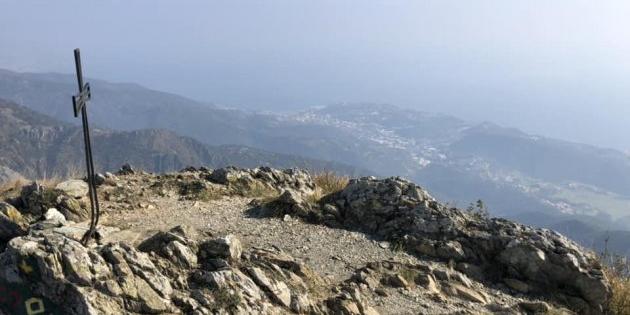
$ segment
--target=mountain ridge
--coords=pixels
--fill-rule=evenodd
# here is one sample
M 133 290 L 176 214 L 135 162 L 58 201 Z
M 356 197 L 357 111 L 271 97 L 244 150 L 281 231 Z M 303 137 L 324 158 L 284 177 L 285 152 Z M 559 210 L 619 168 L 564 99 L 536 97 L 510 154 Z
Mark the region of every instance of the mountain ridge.
M 339 163 L 322 161 L 266 151 L 237 145 L 209 146 L 187 137 L 182 137 L 170 131 L 155 129 L 124 131 L 114 131 L 97 128 L 92 130 L 93 148 L 97 169 L 104 171 L 115 171 L 122 164 L 129 163 L 149 171 L 168 171 L 176 170 L 189 166 L 198 166 L 217 167 L 229 165 L 247 166 L 260 165 L 282 165 L 286 167 L 297 166 L 321 170 L 327 170 L 350 174 L 365 172 Z M 0 100 L 0 141 L 2 148 L 0 155 L 0 165 L 8 168 L 30 178 L 43 178 L 53 176 L 63 176 L 83 168 L 82 133 L 80 127 L 57 121 L 47 116 L 6 101 Z

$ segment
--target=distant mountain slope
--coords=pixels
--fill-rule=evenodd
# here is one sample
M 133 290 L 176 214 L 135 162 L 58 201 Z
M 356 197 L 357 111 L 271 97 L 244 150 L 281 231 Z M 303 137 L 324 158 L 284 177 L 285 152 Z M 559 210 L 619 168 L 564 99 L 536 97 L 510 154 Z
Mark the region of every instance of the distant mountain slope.
M 467 129 L 458 139 L 449 146 L 451 152 L 458 155 L 472 155 L 489 160 L 497 166 L 508 169 L 513 169 L 533 177 L 552 182 L 563 182 L 572 181 L 590 184 L 616 193 L 625 194 L 630 193 L 630 177 L 620 174 L 630 174 L 630 158 L 621 152 L 615 150 L 598 148 L 593 146 L 528 135 L 522 132 L 489 124 L 484 124 Z
M 5 166 L 0 166 L 0 183 L 4 182 L 8 182 L 14 179 L 17 179 L 21 177 L 21 174 L 20 174 L 9 168 Z
M 302 167 L 317 170 L 333 170 L 348 174 L 358 174 L 362 172 L 355 168 L 338 163 L 322 161 L 283 154 L 279 154 L 241 146 L 209 146 L 187 137 L 182 137 L 170 131 L 152 129 L 121 132 L 99 129 L 95 129 L 92 134 L 93 138 L 93 150 L 98 170 L 115 170 L 126 162 L 145 170 L 161 172 L 181 169 L 186 166 L 197 166 L 220 167 L 228 165 L 235 165 L 243 167 L 252 167 L 256 165 L 266 165 L 282 167 Z M 83 170 L 84 160 L 81 127 L 59 122 L 51 118 L 10 102 L 0 100 L 0 165 L 18 172 L 27 177 L 36 178 L 66 174 Z

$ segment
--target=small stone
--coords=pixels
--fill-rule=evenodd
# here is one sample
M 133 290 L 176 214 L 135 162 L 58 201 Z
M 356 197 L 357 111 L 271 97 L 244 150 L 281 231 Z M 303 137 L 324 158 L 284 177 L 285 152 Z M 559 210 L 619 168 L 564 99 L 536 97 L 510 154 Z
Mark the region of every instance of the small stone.
M 290 190 L 286 190 L 279 196 L 278 201 L 288 204 L 300 204 L 304 201 L 302 199 L 296 191 Z
M 545 302 L 539 301 L 523 301 L 519 303 L 520 308 L 528 312 L 539 314 L 547 314 L 551 309 L 550 305 Z
M 473 302 L 483 304 L 487 304 L 488 300 L 487 296 L 482 292 L 469 288 L 459 284 L 449 284 L 446 291 L 451 295 Z
M 479 281 L 484 280 L 483 270 L 478 266 L 476 265 L 463 262 L 461 262 L 457 264 L 455 269 L 472 278 Z
M 433 271 L 433 273 L 437 279 L 441 280 L 442 281 L 450 281 L 451 277 L 449 272 L 444 270 L 438 269 L 437 269 Z
M 127 163 L 122 166 L 118 172 L 119 175 L 128 175 L 135 174 L 135 171 L 131 165 Z
M 296 295 L 292 295 L 290 308 L 295 312 L 301 314 L 309 313 L 308 312 L 312 306 L 312 302 L 309 300 L 308 295 L 304 294 L 294 294 Z
M 393 275 L 387 278 L 387 283 L 392 286 L 395 287 L 404 288 L 408 288 L 409 286 L 409 284 L 401 275 L 397 274 L 395 275 Z
M 335 217 L 339 217 L 339 211 L 337 207 L 331 204 L 325 204 L 323 207 L 323 209 L 324 213 L 329 214 Z
M 291 292 L 288 287 L 284 282 L 273 279 L 268 278 L 264 272 L 260 268 L 254 267 L 246 269 L 256 284 L 260 286 L 267 292 L 271 295 L 272 298 L 286 307 L 290 307 L 291 303 Z
M 100 173 L 96 173 L 98 174 L 95 174 L 94 179 L 95 185 L 99 186 L 104 184 L 105 183 L 107 179 L 106 176 Z
M 379 315 L 378 311 L 376 311 L 373 307 L 369 306 L 365 307 L 365 305 L 362 310 L 362 315 Z
M 50 208 L 45 212 L 44 216 L 45 220 L 57 223 L 61 225 L 65 224 L 66 220 L 65 216 L 56 209 L 54 208 Z
M 510 288 L 516 291 L 523 293 L 527 293 L 530 289 L 528 284 L 522 281 L 515 279 L 509 278 L 505 278 L 507 279 L 503 279 L 504 283 Z
M 423 287 L 423 288 L 432 293 L 439 293 L 440 291 L 439 286 L 435 278 L 432 274 L 423 274 L 416 277 L 415 282 Z
M 165 248 L 165 250 L 173 260 L 177 263 L 183 266 L 191 268 L 195 267 L 197 264 L 197 256 L 192 252 L 190 248 L 176 240 L 174 240 L 168 244 Z
M 460 260 L 466 257 L 462 247 L 460 243 L 456 241 L 449 241 L 437 248 L 437 254 L 440 258 L 449 259 Z
M 386 297 L 390 295 L 382 288 L 376 288 L 374 292 L 378 295 L 384 297 Z
M 235 236 L 231 235 L 227 235 L 227 236 L 215 239 L 209 240 L 204 242 L 199 245 L 201 253 L 206 256 L 205 258 L 222 258 L 226 259 L 230 261 L 239 261 L 242 251 L 242 247 L 240 242 Z
M 463 285 L 469 288 L 472 288 L 472 281 L 467 277 L 465 275 L 458 272 L 452 272 L 451 275 L 451 279 L 454 281 L 458 282 Z
M 291 220 L 291 216 L 289 214 L 285 214 L 283 217 L 283 221 L 286 222 L 290 221 Z
M 214 270 L 226 269 L 230 267 L 230 265 L 228 261 L 224 259 L 220 258 L 210 258 L 212 259 L 208 259 L 207 262 L 213 271 Z

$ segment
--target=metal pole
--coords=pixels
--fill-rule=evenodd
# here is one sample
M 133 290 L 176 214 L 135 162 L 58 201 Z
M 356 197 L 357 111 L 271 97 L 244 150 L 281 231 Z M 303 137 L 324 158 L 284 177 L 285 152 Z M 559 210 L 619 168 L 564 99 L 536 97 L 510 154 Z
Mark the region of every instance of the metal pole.
M 81 241 L 82 244 L 87 245 L 90 238 L 94 237 L 100 214 L 100 211 L 96 189 L 95 180 L 95 176 L 93 158 L 91 147 L 91 143 L 87 113 L 87 108 L 86 104 L 80 104 L 81 110 L 82 121 L 87 173 L 87 177 L 91 210 L 90 226 L 88 231 L 84 235 Z M 83 97 L 84 88 L 81 64 L 80 51 L 77 47 L 74 52 L 76 70 L 79 89 L 79 102 L 85 102 L 88 100 Z M 75 105 L 75 116 L 78 116 L 77 109 Z M 90 96 L 88 93 L 88 99 Z

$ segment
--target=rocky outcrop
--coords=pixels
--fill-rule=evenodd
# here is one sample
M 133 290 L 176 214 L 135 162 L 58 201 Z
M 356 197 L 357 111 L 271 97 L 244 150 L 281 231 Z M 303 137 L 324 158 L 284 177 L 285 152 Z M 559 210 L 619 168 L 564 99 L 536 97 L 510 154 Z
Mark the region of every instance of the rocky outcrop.
M 299 170 L 241 169 L 230 168 L 214 170 L 190 168 L 176 174 L 154 175 L 139 171 L 123 172 L 118 176 L 108 174 L 99 188 L 107 226 L 100 225 L 98 241 L 85 248 L 78 242 L 88 224 L 81 220 L 86 197 L 67 184 L 51 190 L 36 183 L 24 186 L 19 197 L 0 203 L 0 243 L 7 249 L 0 253 L 0 289 L 20 294 L 21 298 L 11 303 L 0 301 L 0 310 L 13 314 L 41 305 L 51 314 L 285 314 L 353 314 L 400 313 L 413 298 L 415 310 L 448 313 L 471 311 L 517 314 L 545 313 L 563 304 L 581 314 L 604 314 L 610 293 L 609 285 L 595 257 L 558 233 L 447 207 L 437 201 L 421 188 L 401 178 L 376 179 L 371 177 L 352 180 L 343 190 L 323 197 L 308 173 Z M 200 229 L 182 225 L 160 232 L 168 215 Z M 367 252 L 357 253 L 356 248 L 344 254 L 343 245 L 332 246 L 338 239 Z M 294 217 L 335 227 L 331 229 L 302 223 Z M 269 207 L 282 221 L 258 214 Z M 147 227 L 129 228 L 151 222 Z
M 314 211 L 319 213 L 318 217 L 330 219 L 334 217 L 341 226 L 362 231 L 397 244 L 415 255 L 433 257 L 451 262 L 460 271 L 478 280 L 496 284 L 514 292 L 549 298 L 568 306 L 581 314 L 604 314 L 611 289 L 594 254 L 583 249 L 562 235 L 550 230 L 533 228 L 502 219 L 484 217 L 448 207 L 438 202 L 424 190 L 411 182 L 398 178 L 377 179 L 372 177 L 350 180 L 349 185 L 339 193 L 324 198 L 320 205 L 304 205 L 300 198 L 281 198 L 274 205 L 285 204 L 286 213 L 304 217 L 304 213 L 309 213 L 307 218 L 312 220 Z M 452 286 L 445 291 L 451 294 L 466 295 L 471 299 L 483 300 L 479 296 L 469 293 L 464 287 Z
M 29 214 L 36 217 L 41 216 L 50 208 L 55 208 L 65 216 L 69 220 L 80 222 L 88 219 L 89 215 L 88 210 L 82 206 L 80 202 L 77 198 L 84 196 L 82 189 L 85 187 L 77 182 L 61 186 L 65 191 L 61 189 L 51 189 L 43 186 L 36 182 L 34 182 L 29 185 L 23 187 L 20 195 L 19 208 L 22 212 Z M 68 191 L 73 194 L 79 194 L 78 197 L 71 196 L 66 191 Z
M 240 186 L 246 189 L 255 189 L 259 185 L 275 190 L 282 191 L 289 190 L 304 194 L 312 193 L 316 186 L 308 173 L 302 170 L 296 169 L 277 170 L 269 167 L 263 167 L 252 169 L 244 169 L 233 167 L 227 167 L 212 171 L 206 178 L 211 181 L 219 184 Z
M 160 232 L 141 243 L 137 249 L 123 242 L 85 247 L 76 240 L 50 230 L 45 230 L 12 239 L 0 257 L 0 284 L 29 294 L 6 311 L 17 313 L 28 307 L 29 301 L 37 301 L 39 309 L 66 314 L 122 314 L 131 313 L 154 314 L 178 313 L 193 314 L 260 314 L 293 312 L 297 313 L 338 314 L 376 314 L 359 292 L 352 293 L 351 303 L 335 303 L 342 298 L 323 299 L 320 295 L 335 295 L 325 291 L 313 296 L 312 293 L 322 289 L 323 280 L 299 261 L 281 252 L 257 248 L 243 251 L 238 239 L 231 236 L 196 241 L 199 234 L 189 228 L 180 226 L 166 232 Z

